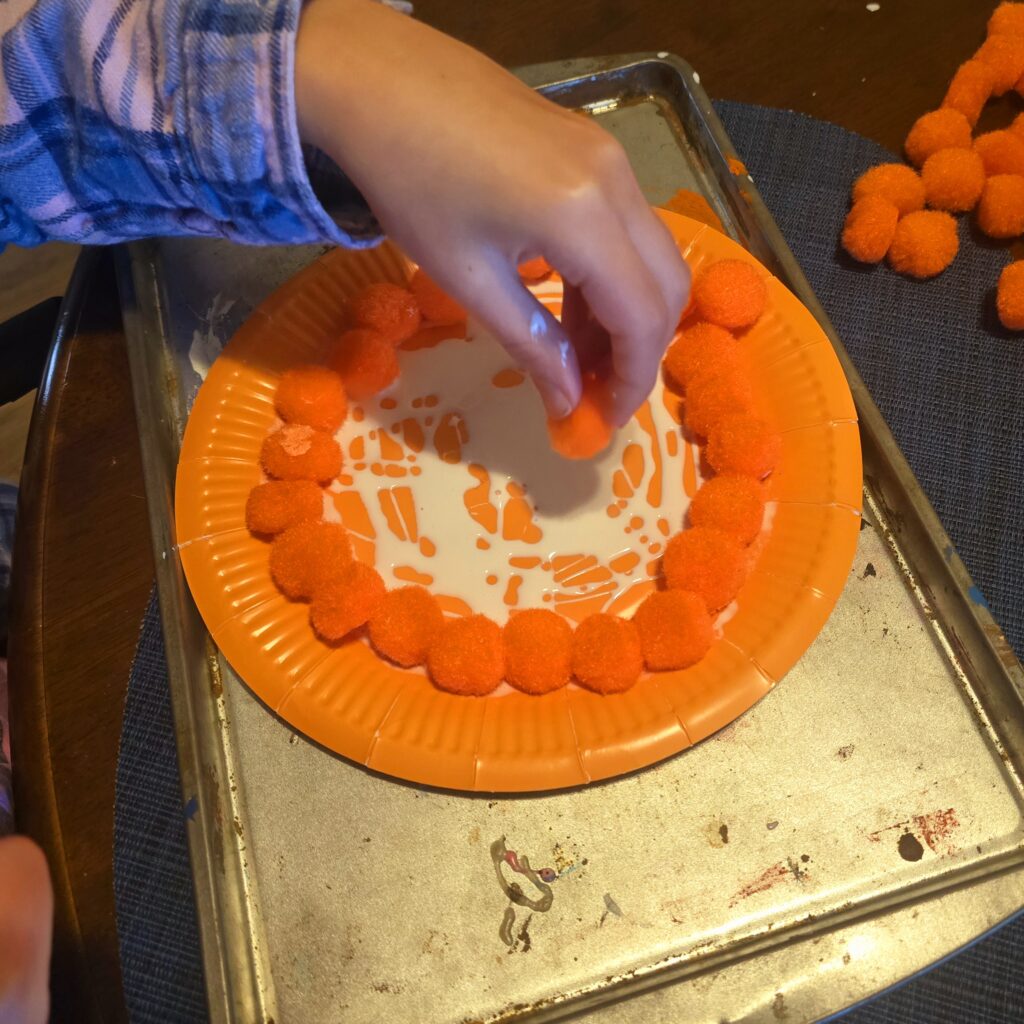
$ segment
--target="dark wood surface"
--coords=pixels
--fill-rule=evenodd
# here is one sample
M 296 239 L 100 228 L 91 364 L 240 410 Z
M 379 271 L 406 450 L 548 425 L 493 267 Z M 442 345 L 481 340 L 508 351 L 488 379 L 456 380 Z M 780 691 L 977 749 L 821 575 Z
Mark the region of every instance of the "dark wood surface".
M 84 302 L 65 342 L 53 353 L 34 417 L 23 475 L 15 553 L 9 650 L 11 718 L 17 820 L 20 828 L 41 843 L 48 855 L 55 892 L 53 1018 L 70 1022 L 127 1020 L 122 997 L 113 901 L 112 863 L 114 780 L 121 718 L 133 648 L 152 583 L 148 528 L 126 355 L 109 252 L 88 254 L 78 272 L 86 278 Z
M 111 865 L 114 780 L 124 689 L 152 574 L 139 455 L 124 345 L 109 264 L 99 263 L 79 328 L 61 347 L 36 412 L 24 486 L 15 576 L 17 606 L 10 653 L 18 812 L 22 828 L 41 842 L 50 857 L 57 897 L 55 988 L 58 1020 L 125 1020 L 119 985 Z M 970 0 L 880 0 L 880 11 L 870 12 L 861 0 L 632 0 L 507 0 L 502 5 L 464 0 L 419 0 L 417 16 L 511 66 L 584 56 L 667 50 L 689 59 L 711 96 L 791 108 L 843 125 L 896 150 L 915 116 L 939 104 L 950 74 L 980 42 L 991 5 Z M 985 116 L 1005 120 L 1013 100 Z
M 854 130 L 898 151 L 914 117 L 939 105 L 952 72 L 980 45 L 995 0 L 880 0 L 880 11 L 869 12 L 865 0 L 561 0 L 508 0 L 504 3 L 473 3 L 469 0 L 418 0 L 416 13 L 430 24 L 475 46 L 502 64 L 513 66 L 578 57 L 666 50 L 683 57 L 701 74 L 701 83 L 712 98 L 723 98 L 797 110 Z

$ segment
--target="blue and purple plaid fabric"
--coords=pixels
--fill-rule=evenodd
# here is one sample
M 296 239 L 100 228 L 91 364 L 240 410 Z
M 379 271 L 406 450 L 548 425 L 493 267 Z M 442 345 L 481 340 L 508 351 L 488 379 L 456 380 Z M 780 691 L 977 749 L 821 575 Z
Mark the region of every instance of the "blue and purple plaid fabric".
M 377 242 L 380 230 L 353 189 L 337 189 L 337 169 L 326 168 L 329 215 L 314 191 L 297 131 L 293 86 L 294 45 L 301 0 L 3 0 L 0 4 L 0 242 L 29 246 L 52 239 L 104 243 L 152 235 L 211 235 L 248 243 L 329 242 L 359 246 Z M 324 161 L 318 158 L 310 164 L 324 178 Z

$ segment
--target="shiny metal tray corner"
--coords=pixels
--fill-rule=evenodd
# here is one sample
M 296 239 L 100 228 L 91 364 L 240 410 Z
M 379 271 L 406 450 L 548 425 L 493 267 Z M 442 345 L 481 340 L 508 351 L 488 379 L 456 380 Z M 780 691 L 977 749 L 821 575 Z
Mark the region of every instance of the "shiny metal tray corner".
M 321 252 L 317 248 L 245 250 L 222 241 L 168 240 L 136 244 L 120 255 L 120 277 L 147 484 L 184 797 L 199 806 L 188 827 L 211 1019 L 216 1022 L 485 1022 L 582 1018 L 628 1022 L 815 1020 L 886 987 L 981 934 L 1024 904 L 1024 673 L 964 568 L 750 179 L 730 172 L 731 144 L 690 66 L 673 56 L 645 54 L 527 67 L 521 77 L 561 104 L 586 110 L 622 141 L 651 203 L 663 203 L 684 186 L 704 193 L 726 227 L 796 293 L 820 321 L 843 363 L 858 407 L 865 467 L 865 523 L 848 587 L 821 635 L 781 685 L 732 725 L 696 748 L 632 776 L 574 791 L 525 798 L 460 795 L 397 783 L 331 756 L 295 735 L 256 700 L 216 652 L 188 594 L 174 544 L 172 486 L 181 433 L 199 379 L 193 367 L 226 340 L 262 298 Z M 522 855 L 557 876 L 543 899 L 530 897 L 529 877 L 513 871 Z

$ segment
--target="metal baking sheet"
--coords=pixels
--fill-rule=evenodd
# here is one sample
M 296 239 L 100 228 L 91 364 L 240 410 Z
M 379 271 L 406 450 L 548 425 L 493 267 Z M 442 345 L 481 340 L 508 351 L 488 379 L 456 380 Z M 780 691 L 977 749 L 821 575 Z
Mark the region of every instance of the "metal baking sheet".
M 795 291 L 823 323 L 843 361 L 858 405 L 865 459 L 865 521 L 847 588 L 826 628 L 784 682 L 734 724 L 692 750 L 633 776 L 579 790 L 524 798 L 463 795 L 397 783 L 328 754 L 293 733 L 255 699 L 214 650 L 187 593 L 174 547 L 172 490 L 177 445 L 203 367 L 262 298 L 321 252 L 318 248 L 245 250 L 220 241 L 171 240 L 135 245 L 121 269 L 185 797 L 200 808 L 188 826 L 212 1021 L 332 1022 L 550 1020 L 581 1016 L 618 1021 L 817 1019 L 904 977 L 991 927 L 1023 903 L 1024 706 L 1021 668 L 986 609 L 969 598 L 971 582 L 747 175 L 729 173 L 731 147 L 692 69 L 675 57 L 643 55 L 526 68 L 523 78 L 563 104 L 586 109 L 623 141 L 650 202 L 662 203 L 684 186 L 705 194 L 727 228 Z

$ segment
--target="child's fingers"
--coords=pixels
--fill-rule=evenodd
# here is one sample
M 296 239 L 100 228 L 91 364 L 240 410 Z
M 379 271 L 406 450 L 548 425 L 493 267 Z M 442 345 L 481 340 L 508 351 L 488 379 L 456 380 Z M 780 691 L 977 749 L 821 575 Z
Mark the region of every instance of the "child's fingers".
M 554 252 L 552 262 L 568 282 L 578 286 L 589 308 L 609 336 L 611 345 L 611 374 L 605 382 L 609 416 L 616 426 L 623 426 L 647 397 L 656 381 L 661 358 L 675 325 L 662 294 L 661 287 L 625 229 L 620 218 L 605 203 L 587 222 L 570 235 L 574 244 L 560 253 Z
M 600 254 L 589 270 L 595 284 L 582 290 L 592 313 L 607 331 L 611 352 L 611 371 L 606 380 L 613 420 L 621 426 L 647 397 L 657 378 L 658 366 L 689 296 L 690 273 L 669 230 L 651 209 L 639 185 L 623 149 L 617 143 L 603 148 L 606 158 L 594 165 L 599 168 L 599 191 L 595 197 L 602 209 L 583 211 L 592 234 L 599 233 L 605 236 L 590 245 L 590 254 Z M 662 302 L 652 302 L 645 288 L 652 282 Z M 620 289 L 608 288 L 609 275 L 619 274 Z M 621 290 L 636 287 L 631 315 L 627 308 L 631 298 Z M 576 343 L 576 332 L 569 330 Z
M 493 332 L 521 369 L 533 379 L 550 417 L 557 419 L 566 417 L 579 402 L 581 391 L 580 371 L 576 353 L 564 329 L 550 313 L 523 285 L 513 265 L 483 265 L 473 276 L 472 304 L 476 313 L 488 329 Z
M 649 204 L 631 168 L 623 168 L 621 173 L 614 175 L 607 186 L 613 203 L 626 231 L 660 287 L 666 306 L 677 322 L 688 300 L 691 282 L 690 271 L 669 229 Z
M 580 289 L 565 282 L 563 290 L 563 298 L 561 322 L 576 352 L 578 362 L 582 373 L 594 373 L 605 377 L 611 368 L 611 340 L 609 334 L 592 313 Z
M 632 185 L 633 200 L 623 214 L 625 227 L 640 255 L 660 287 L 673 329 L 688 301 L 691 284 L 690 270 L 668 228 L 651 209 L 634 181 Z
M 658 354 L 659 361 L 688 299 L 690 287 L 690 271 L 670 232 L 649 207 L 631 174 L 628 183 L 617 188 L 620 202 L 618 213 L 622 226 L 634 245 L 638 256 L 645 265 L 660 291 L 668 316 L 667 334 Z M 594 371 L 607 378 L 615 373 L 613 357 L 617 355 L 621 366 L 624 354 L 614 352 L 610 334 L 592 312 L 581 290 L 565 282 L 562 323 L 574 346 L 583 372 Z

